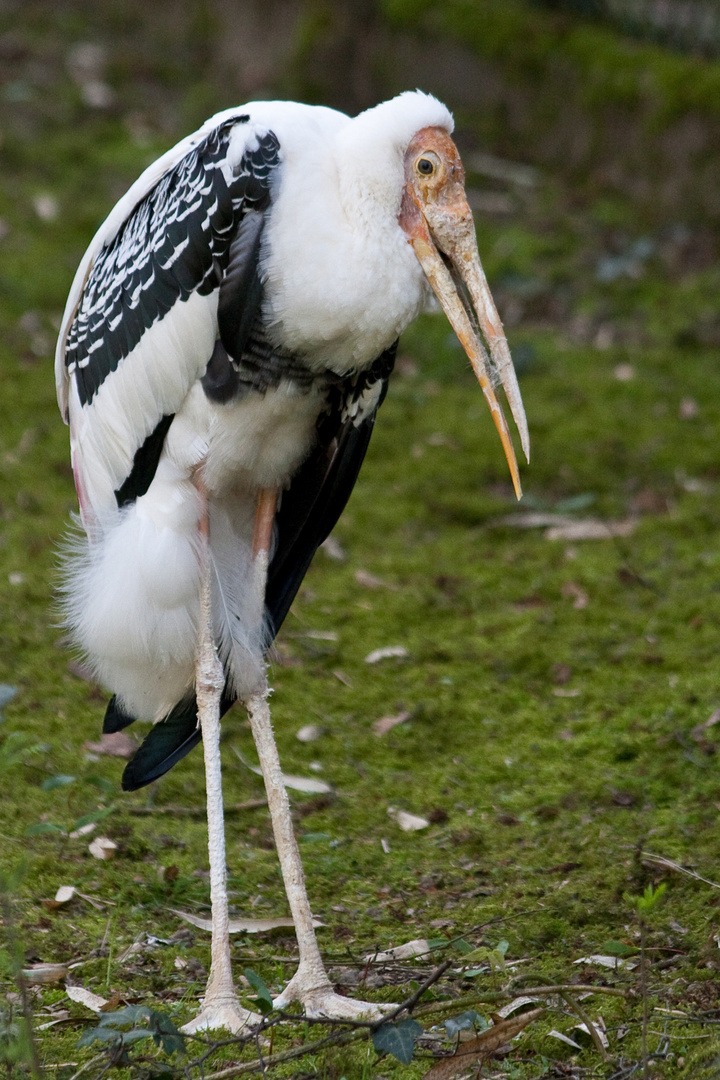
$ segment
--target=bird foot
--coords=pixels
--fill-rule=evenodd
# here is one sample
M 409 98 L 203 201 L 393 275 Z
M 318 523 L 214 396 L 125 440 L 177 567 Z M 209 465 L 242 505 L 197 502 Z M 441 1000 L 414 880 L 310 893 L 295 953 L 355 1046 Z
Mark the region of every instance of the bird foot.
M 282 1009 L 292 1002 L 300 1003 L 308 1017 L 324 1017 L 337 1020 L 357 1020 L 376 1021 L 382 1019 L 383 1015 L 398 1008 L 394 1003 L 376 1003 L 347 998 L 334 992 L 329 982 L 325 980 L 318 985 L 316 981 L 305 977 L 299 969 L 279 997 L 272 1002 L 275 1008 Z
M 200 1031 L 220 1029 L 226 1029 L 234 1035 L 244 1029 L 249 1029 L 260 1022 L 262 1018 L 257 1014 L 242 1007 L 234 994 L 215 997 L 206 996 L 199 1014 L 181 1028 L 182 1032 L 186 1034 L 193 1034 Z

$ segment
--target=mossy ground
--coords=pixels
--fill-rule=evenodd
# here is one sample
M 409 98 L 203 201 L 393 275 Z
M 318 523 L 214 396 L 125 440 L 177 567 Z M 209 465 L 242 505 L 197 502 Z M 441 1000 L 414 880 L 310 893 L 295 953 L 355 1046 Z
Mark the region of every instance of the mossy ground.
M 720 471 L 720 377 L 714 340 L 720 273 L 713 254 L 699 258 L 700 233 L 657 229 L 648 253 L 610 282 L 596 272 L 603 259 L 625 256 L 642 232 L 643 213 L 616 196 L 578 207 L 548 178 L 506 218 L 479 217 L 481 253 L 510 325 L 533 442 L 533 464 L 522 470 L 527 509 L 637 522 L 630 536 L 572 542 L 507 524 L 515 510 L 504 462 L 478 388 L 443 318 L 427 316 L 408 333 L 359 484 L 336 530 L 344 561 L 319 552 L 280 637 L 272 672 L 274 722 L 285 771 L 326 778 L 337 793 L 329 800 L 292 795 L 312 903 L 324 922 L 320 942 L 330 961 L 346 968 L 370 951 L 426 936 L 461 965 L 465 947 L 509 942 L 506 958 L 534 984 L 578 978 L 577 959 L 602 951 L 608 940 L 639 941 L 630 895 L 665 880 L 668 895 L 649 928 L 650 1050 L 670 1049 L 651 1066 L 653 1076 L 717 1076 L 720 1048 L 713 1024 L 720 1012 L 718 888 L 647 861 L 642 851 L 664 856 L 710 880 L 720 879 L 718 727 L 699 728 L 720 704 Z M 51 356 L 54 333 L 75 266 L 94 228 L 125 185 L 171 139 L 138 138 L 115 116 L 85 111 L 61 79 L 64 125 L 29 139 L 8 124 L 0 182 L 0 414 L 0 681 L 18 688 L 0 726 L 0 858 L 4 874 L 19 877 L 5 914 L 5 987 L 11 991 L 9 954 L 18 943 L 29 960 L 79 962 L 72 979 L 105 996 L 151 1003 L 180 1022 L 192 1014 L 210 956 L 208 938 L 122 953 L 148 935 L 168 939 L 181 925 L 169 909 L 208 910 L 203 774 L 197 750 L 148 793 L 120 794 L 120 761 L 86 752 L 84 742 L 97 739 L 106 695 L 74 673 L 54 612 L 58 545 L 75 504 L 65 430 L 56 411 Z M 286 904 L 265 808 L 228 815 L 228 859 L 233 904 L 240 914 L 285 915 Z M 548 1035 L 553 1028 L 572 1035 L 570 1014 L 550 1010 L 487 1075 L 562 1075 L 571 1065 L 612 1076 L 589 1043 L 579 1054 Z M 603 1014 L 614 1059 L 640 1059 L 642 1006 L 638 973 L 580 966 L 583 982 L 611 983 L 634 993 L 627 1000 L 595 997 L 585 1003 L 593 1019 Z M 251 966 L 275 991 L 291 971 L 295 940 L 286 933 L 233 939 L 237 970 Z M 230 805 L 262 795 L 262 785 L 232 751 L 254 758 L 249 730 L 237 708 L 224 725 L 225 799 Z M 93 1054 L 76 1046 L 89 1013 L 71 1004 L 69 1020 L 36 1034 L 41 1061 L 65 1078 Z M 300 1062 L 295 1068 L 329 1076 L 422 1075 L 428 1062 L 380 1064 L 366 1046 Z M 42 824 L 70 832 L 87 814 L 120 846 L 113 862 L 92 859 L 85 839 L 37 829 Z M 440 994 L 498 989 L 506 974 L 441 982 Z M 67 998 L 59 986 L 32 998 L 39 1026 Z M 92 897 L 51 912 L 41 903 L 62 884 Z M 429 828 L 405 834 L 387 812 L 390 806 L 428 817 Z M 407 711 L 410 717 L 381 738 L 373 733 L 373 720 Z M 400 645 L 408 657 L 366 664 L 372 649 Z M 43 221 L 36 200 L 45 193 L 57 200 L 58 214 Z M 310 722 L 322 731 L 317 742 L 299 742 L 295 732 Z M 410 990 L 387 985 L 369 993 L 391 999 Z M 200 808 L 194 817 L 161 812 L 173 806 Z

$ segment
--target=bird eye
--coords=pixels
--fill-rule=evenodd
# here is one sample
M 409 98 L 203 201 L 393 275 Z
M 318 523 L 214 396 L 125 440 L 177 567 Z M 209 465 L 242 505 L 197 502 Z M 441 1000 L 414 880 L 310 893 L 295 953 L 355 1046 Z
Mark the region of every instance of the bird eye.
M 431 175 L 435 170 L 435 165 L 428 157 L 423 157 L 418 160 L 416 167 L 419 173 L 426 176 Z

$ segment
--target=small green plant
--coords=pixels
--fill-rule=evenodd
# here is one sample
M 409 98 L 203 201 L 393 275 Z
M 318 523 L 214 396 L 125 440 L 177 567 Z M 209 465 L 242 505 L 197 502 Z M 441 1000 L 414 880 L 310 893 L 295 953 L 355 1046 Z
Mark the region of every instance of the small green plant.
M 251 986 L 256 991 L 257 997 L 253 999 L 254 1003 L 263 1015 L 267 1015 L 273 1008 L 272 996 L 264 980 L 253 970 L 249 968 L 244 968 L 244 974 Z
M 110 1013 L 104 1014 L 98 1025 L 86 1031 L 78 1042 L 79 1047 L 88 1046 L 98 1042 L 106 1045 L 109 1052 L 111 1065 L 129 1065 L 128 1050 L 134 1043 L 151 1038 L 166 1055 L 185 1052 L 185 1040 L 170 1018 L 165 1014 L 144 1006 L 133 1005 Z
M 646 944 L 648 928 L 662 901 L 666 891 L 666 883 L 662 883 L 655 889 L 651 883 L 646 887 L 642 896 L 625 893 L 623 898 L 633 909 L 638 919 L 640 934 L 640 953 L 641 961 L 640 972 L 643 1007 L 642 1040 L 643 1078 L 647 1080 L 649 1067 L 647 1043 L 649 1016 L 649 1007 L 647 981 Z
M 505 958 L 509 945 L 507 940 L 501 939 L 495 947 L 481 946 L 465 954 L 465 962 L 479 962 L 480 966 L 474 965 L 465 971 L 465 977 L 473 977 L 485 972 L 489 968 L 492 973 L 494 980 L 497 984 L 497 976 L 505 971 Z

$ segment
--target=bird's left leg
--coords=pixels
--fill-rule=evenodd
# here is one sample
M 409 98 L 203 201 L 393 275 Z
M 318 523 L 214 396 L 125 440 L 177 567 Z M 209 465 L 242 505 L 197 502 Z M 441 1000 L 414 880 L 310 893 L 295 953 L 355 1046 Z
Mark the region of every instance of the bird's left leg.
M 226 1028 L 233 1033 L 261 1021 L 260 1016 L 242 1007 L 239 1003 L 232 978 L 230 946 L 220 748 L 220 701 L 224 685 L 224 671 L 218 657 L 214 639 L 211 594 L 211 574 L 209 540 L 209 513 L 207 497 L 200 471 L 194 480 L 202 499 L 202 512 L 200 524 L 201 593 L 196 668 L 196 692 L 199 723 L 202 729 L 206 780 L 209 861 L 210 867 L 212 933 L 210 974 L 200 1013 L 182 1028 L 187 1033 L 208 1029 Z
M 269 690 L 266 684 L 247 699 L 246 705 L 266 788 L 274 836 L 299 947 L 299 965 L 297 971 L 274 1004 L 280 1009 L 293 1002 L 300 1002 L 309 1016 L 325 1016 L 338 1019 L 379 1019 L 384 1011 L 394 1009 L 395 1005 L 383 1005 L 346 998 L 334 992 L 324 966 L 316 939 L 299 851 L 294 832 L 288 796 L 283 780 L 278 753 L 273 734 L 268 699 Z M 255 573 L 262 576 L 263 590 L 267 569 L 277 492 L 266 490 L 259 495 L 254 538 Z

